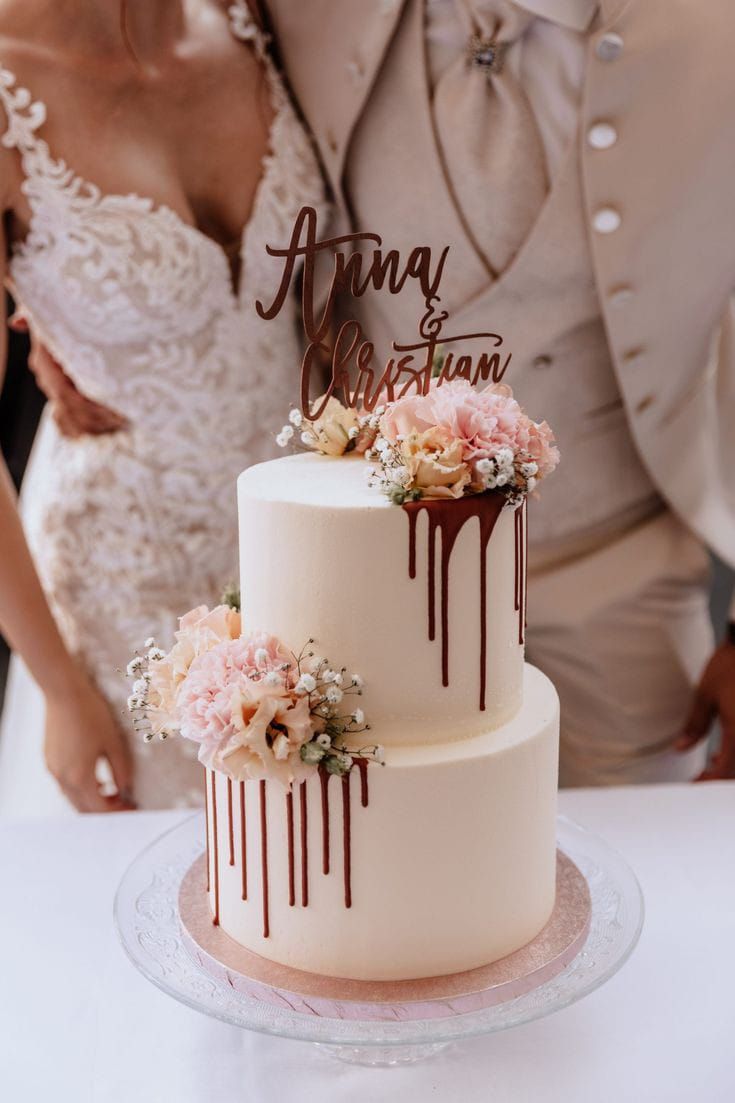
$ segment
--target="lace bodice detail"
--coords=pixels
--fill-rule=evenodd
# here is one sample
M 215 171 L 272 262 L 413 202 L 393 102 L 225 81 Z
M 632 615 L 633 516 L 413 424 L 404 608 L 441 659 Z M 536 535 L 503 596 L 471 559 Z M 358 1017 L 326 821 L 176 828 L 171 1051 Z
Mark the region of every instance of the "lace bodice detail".
M 84 658 L 110 699 L 122 708 L 126 689 L 118 672 L 130 647 L 151 635 L 170 639 L 177 614 L 202 601 L 213 601 L 221 585 L 237 576 L 236 476 L 246 465 L 274 455 L 274 437 L 296 393 L 300 353 L 294 303 L 271 322 L 262 322 L 253 307 L 258 297 L 269 301 L 280 280 L 280 261 L 268 256 L 264 245 L 288 241 L 293 220 L 303 204 L 324 208 L 323 186 L 314 150 L 292 107 L 244 0 L 236 0 L 228 10 L 232 32 L 254 49 L 265 68 L 274 112 L 269 144 L 251 215 L 241 239 L 239 287 L 234 289 L 229 263 L 222 247 L 168 207 L 136 194 L 107 195 L 53 153 L 41 134 L 48 111 L 4 69 L 0 70 L 0 103 L 8 120 L 2 144 L 19 152 L 31 217 L 27 238 L 11 250 L 9 271 L 17 300 L 37 332 L 82 392 L 127 417 L 130 428 L 109 436 L 64 440 L 46 418 L 24 503 L 28 534 L 42 577 L 70 646 Z
M 322 201 L 322 186 L 313 149 L 290 104 L 244 1 L 239 0 L 230 7 L 231 26 L 237 37 L 253 43 L 266 69 L 275 115 L 252 214 L 241 240 L 239 292 L 234 291 L 227 257 L 219 244 L 185 221 L 175 211 L 136 194 L 103 194 L 95 184 L 76 175 L 63 159 L 54 156 L 40 133 L 47 111 L 7 70 L 0 70 L 0 100 L 8 121 L 2 144 L 19 150 L 25 178 L 22 186 L 32 213 L 28 238 L 13 249 L 8 269 L 20 300 L 31 316 L 35 326 L 82 392 L 119 410 L 137 424 L 159 428 L 160 418 L 140 380 L 160 388 L 170 379 L 167 406 L 176 406 L 176 394 L 183 385 L 206 393 L 215 379 L 221 385 L 230 370 L 241 393 L 244 361 L 258 363 L 252 352 L 262 335 L 270 344 L 273 332 L 260 325 L 252 304 L 261 295 L 267 298 L 277 284 L 281 262 L 267 256 L 264 243 L 283 240 L 301 204 Z M 190 370 L 194 353 L 198 370 Z

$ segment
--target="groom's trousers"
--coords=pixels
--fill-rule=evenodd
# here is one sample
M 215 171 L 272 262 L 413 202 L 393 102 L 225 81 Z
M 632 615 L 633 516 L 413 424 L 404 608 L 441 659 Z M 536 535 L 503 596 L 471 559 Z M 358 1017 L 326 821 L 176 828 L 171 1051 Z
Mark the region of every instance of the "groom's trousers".
M 703 768 L 706 751 L 705 742 L 685 754 L 672 750 L 673 741 L 682 730 L 690 707 L 692 691 L 715 644 L 708 606 L 710 567 L 707 551 L 668 510 L 647 521 L 596 551 L 529 573 L 527 657 L 555 682 L 561 701 L 560 784 L 572 786 L 689 780 Z

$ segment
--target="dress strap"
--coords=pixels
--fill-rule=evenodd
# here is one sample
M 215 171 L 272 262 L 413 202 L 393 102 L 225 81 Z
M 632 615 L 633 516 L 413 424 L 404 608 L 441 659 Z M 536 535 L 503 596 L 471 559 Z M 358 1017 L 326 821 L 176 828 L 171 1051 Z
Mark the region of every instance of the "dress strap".
M 260 27 L 252 15 L 247 0 L 233 0 L 228 9 L 230 24 L 233 34 L 241 40 L 251 44 L 258 59 L 262 62 L 270 62 L 268 47 L 271 38 Z
M 46 144 L 37 136 L 36 131 L 46 121 L 47 113 L 45 103 L 33 100 L 31 94 L 27 88 L 18 85 L 15 75 L 11 71 L 0 65 L 0 103 L 5 113 L 7 125 L 1 139 L 3 147 L 18 149 L 25 159 L 27 155 L 32 154 Z
M 288 109 L 289 99 L 284 81 L 275 63 L 270 51 L 271 36 L 263 31 L 253 16 L 246 0 L 233 0 L 228 7 L 228 13 L 231 31 L 235 37 L 251 46 L 257 59 L 263 66 L 267 78 L 272 103 L 277 115 Z

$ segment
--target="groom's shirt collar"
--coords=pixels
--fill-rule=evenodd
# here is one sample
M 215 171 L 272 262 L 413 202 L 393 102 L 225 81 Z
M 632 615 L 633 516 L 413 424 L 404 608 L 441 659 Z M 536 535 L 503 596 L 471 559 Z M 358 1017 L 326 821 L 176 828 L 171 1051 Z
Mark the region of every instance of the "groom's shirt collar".
M 588 30 L 600 6 L 599 0 L 513 0 L 518 6 L 542 18 L 579 32 L 584 32 Z

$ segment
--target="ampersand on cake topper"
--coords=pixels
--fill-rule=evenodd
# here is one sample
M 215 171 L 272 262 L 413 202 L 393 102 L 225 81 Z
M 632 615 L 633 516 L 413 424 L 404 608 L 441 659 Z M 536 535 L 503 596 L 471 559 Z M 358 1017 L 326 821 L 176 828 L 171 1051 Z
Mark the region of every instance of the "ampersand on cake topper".
M 314 208 L 304 206 L 298 215 L 287 247 L 267 246 L 268 255 L 284 259 L 280 284 L 269 306 L 258 300 L 255 308 L 264 321 L 276 317 L 290 293 L 299 259 L 303 259 L 302 294 L 302 316 L 307 345 L 302 362 L 300 406 L 303 417 L 314 422 L 322 416 L 331 397 L 339 397 L 346 408 L 367 411 L 410 394 L 429 394 L 430 386 L 464 378 L 474 386 L 479 382 L 500 383 L 512 359 L 496 350 L 502 345 L 502 336 L 491 332 L 444 335 L 441 329 L 450 315 L 440 308 L 439 287 L 450 248 L 446 245 L 434 264 L 431 248 L 421 245 L 413 247 L 404 262 L 396 248 L 384 253 L 382 236 L 372 232 L 356 232 L 319 240 L 317 232 L 317 214 Z M 418 281 L 426 308 L 417 325 L 419 340 L 412 343 L 392 343 L 394 354 L 379 374 L 373 366 L 375 350 L 356 319 L 343 320 L 333 337 L 331 350 L 327 342 L 332 335 L 336 296 L 362 297 L 369 288 L 398 295 L 409 279 Z M 333 256 L 332 274 L 321 313 L 317 313 L 315 272 L 318 255 L 331 252 Z M 437 351 L 442 343 L 482 341 L 496 351 L 487 352 L 487 347 L 476 357 L 446 353 L 437 369 Z M 331 360 L 331 378 L 326 391 L 313 408 L 310 393 L 312 371 L 326 359 Z M 374 244 L 371 255 L 344 247 Z

